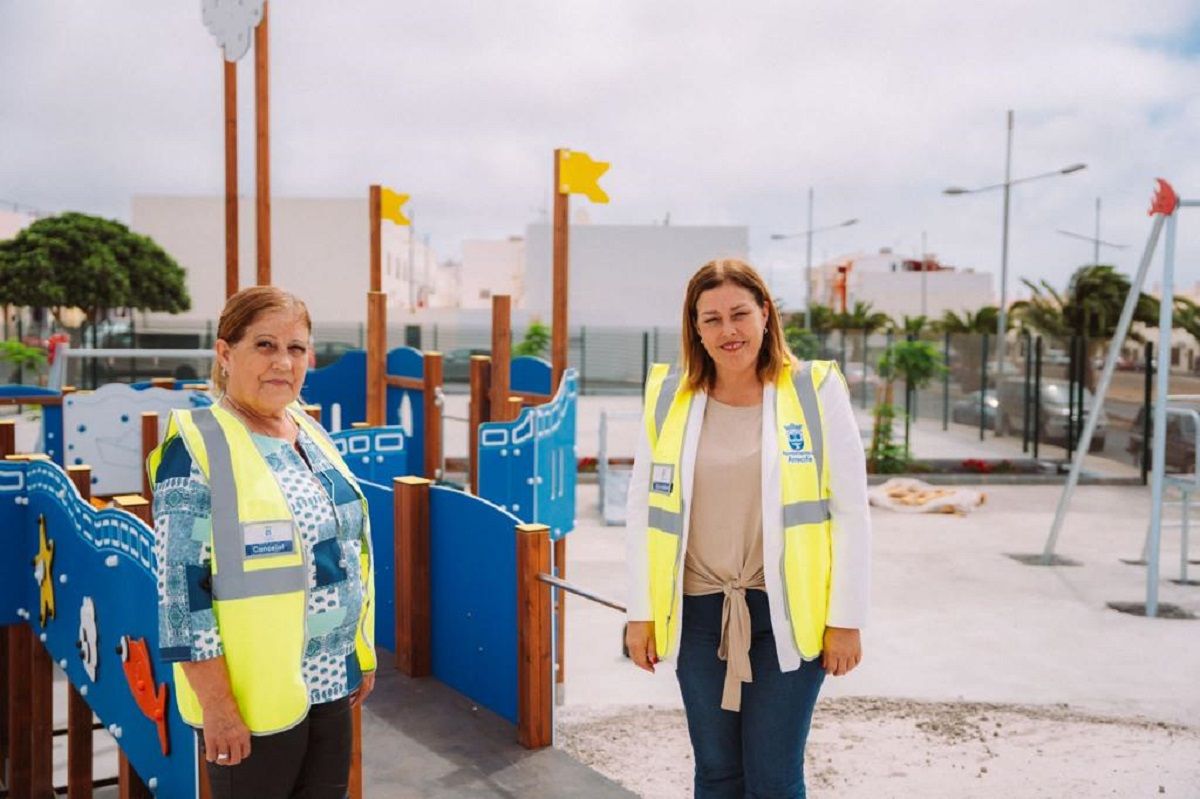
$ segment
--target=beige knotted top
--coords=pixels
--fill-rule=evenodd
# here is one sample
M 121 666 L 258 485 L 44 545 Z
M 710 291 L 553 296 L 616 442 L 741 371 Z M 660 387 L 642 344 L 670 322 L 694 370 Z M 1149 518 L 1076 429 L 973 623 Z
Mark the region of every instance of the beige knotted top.
M 721 708 L 740 712 L 741 684 L 752 681 L 750 659 L 751 619 L 744 591 L 764 588 L 761 488 L 762 405 L 730 406 L 708 397 L 695 460 L 688 544 L 684 564 L 684 594 L 693 595 L 725 593 L 718 656 L 727 663 Z

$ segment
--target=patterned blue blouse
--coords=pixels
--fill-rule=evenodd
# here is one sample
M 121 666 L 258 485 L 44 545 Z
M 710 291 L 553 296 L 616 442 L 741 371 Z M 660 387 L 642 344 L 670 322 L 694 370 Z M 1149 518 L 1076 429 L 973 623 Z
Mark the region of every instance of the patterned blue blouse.
M 328 702 L 343 698 L 357 688 L 362 676 L 355 652 L 356 629 L 363 601 L 360 554 L 370 532 L 358 495 L 317 444 L 301 428 L 297 440 L 305 458 L 283 440 L 252 433 L 252 440 L 274 473 L 300 531 L 309 568 L 309 588 L 306 649 L 302 669 L 312 704 Z M 207 480 L 188 452 L 180 437 L 167 444 L 157 475 L 153 497 L 158 575 L 160 654 L 166 662 L 202 661 L 223 655 L 223 646 L 212 608 L 211 569 L 211 497 Z

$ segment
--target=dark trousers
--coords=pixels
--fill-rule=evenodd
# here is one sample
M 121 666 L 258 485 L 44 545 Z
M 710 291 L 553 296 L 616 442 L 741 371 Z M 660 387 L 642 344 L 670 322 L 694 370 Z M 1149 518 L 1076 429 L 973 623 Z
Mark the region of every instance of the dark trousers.
M 293 729 L 271 735 L 251 737 L 251 755 L 234 767 L 207 763 L 212 799 L 343 799 L 347 796 L 352 744 L 352 719 L 348 697 L 332 702 L 313 705 L 305 719 Z
M 694 799 L 803 799 L 805 795 L 803 766 L 805 744 L 816 699 L 825 675 L 818 658 L 791 672 L 780 672 L 772 631 L 766 592 L 751 589 L 746 596 L 752 623 L 751 662 L 753 681 L 742 685 L 741 712 L 724 711 L 720 706 L 727 663 L 717 657 L 724 594 L 684 597 L 680 648 L 676 670 L 684 703 L 695 760 Z

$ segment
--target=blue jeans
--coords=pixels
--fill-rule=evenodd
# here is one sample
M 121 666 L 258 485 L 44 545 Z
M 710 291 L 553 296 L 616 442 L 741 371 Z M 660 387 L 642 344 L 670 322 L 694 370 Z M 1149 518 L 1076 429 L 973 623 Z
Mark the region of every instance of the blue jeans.
M 742 684 L 741 712 L 725 711 L 720 706 L 727 663 L 717 657 L 724 594 L 684 597 L 680 649 L 676 667 L 695 759 L 694 799 L 804 799 L 804 750 L 814 706 L 825 675 L 818 658 L 791 672 L 780 672 L 765 591 L 746 591 L 752 626 L 751 661 L 753 682 Z

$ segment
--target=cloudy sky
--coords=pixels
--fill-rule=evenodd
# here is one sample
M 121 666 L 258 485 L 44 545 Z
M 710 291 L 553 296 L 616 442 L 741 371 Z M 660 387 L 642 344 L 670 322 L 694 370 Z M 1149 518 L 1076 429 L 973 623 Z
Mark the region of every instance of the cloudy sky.
M 443 255 L 457 255 L 462 239 L 518 234 L 549 205 L 551 150 L 558 145 L 581 149 L 614 165 L 603 182 L 613 202 L 587 209 L 593 222 L 699 224 L 746 224 L 751 230 L 752 258 L 779 279 L 803 259 L 803 241 L 771 243 L 770 234 L 804 229 L 808 186 L 815 186 L 817 226 L 857 216 L 860 225 L 818 236 L 816 257 L 883 247 L 914 254 L 926 230 L 930 249 L 951 264 L 999 271 L 1001 193 L 946 198 L 946 185 L 980 186 L 1003 180 L 1005 109 L 1015 109 L 1014 178 L 1086 161 L 1087 171 L 1014 188 L 1010 275 L 1064 282 L 1073 268 L 1090 259 L 1091 245 L 1058 235 L 1058 227 L 1091 234 L 1095 197 L 1103 198 L 1102 238 L 1131 245 L 1103 257 L 1132 272 L 1150 230 L 1146 210 L 1156 176 L 1169 177 L 1184 196 L 1200 196 L 1200 7 L 1190 0 L 1058 2 L 1042 0 L 910 0 L 904 3 L 595 0 L 425 3 L 276 1 L 271 10 L 272 185 L 278 196 L 361 196 L 370 182 L 381 182 L 411 195 L 418 228 Z M 219 194 L 223 191 L 221 70 L 218 47 L 201 22 L 199 0 L 74 2 L 63 0 L 0 0 L 0 200 L 51 212 L 72 209 L 127 219 L 134 193 Z M 253 189 L 251 57 L 241 62 L 241 186 Z M 1200 279 L 1200 210 L 1181 224 L 1179 280 L 1188 286 Z

